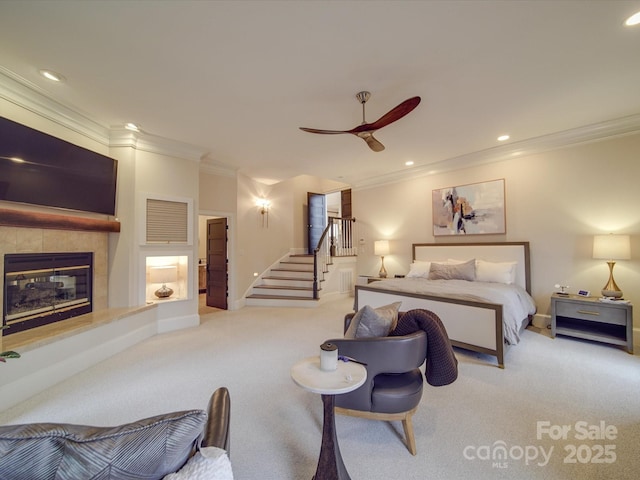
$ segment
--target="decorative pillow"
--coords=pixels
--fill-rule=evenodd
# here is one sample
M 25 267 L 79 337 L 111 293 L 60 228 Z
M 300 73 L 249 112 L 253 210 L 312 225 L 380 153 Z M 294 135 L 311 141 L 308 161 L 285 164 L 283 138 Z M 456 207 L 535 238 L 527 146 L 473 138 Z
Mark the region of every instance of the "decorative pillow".
M 508 284 L 512 284 L 515 282 L 517 262 L 490 262 L 482 260 L 476 260 L 476 281 L 489 282 Z
M 165 476 L 163 480 L 233 480 L 233 474 L 231 464 L 226 451 L 216 447 L 203 447 L 193 456 L 189 460 L 185 466 L 177 472 Z
M 158 479 L 181 468 L 199 443 L 207 420 L 207 413 L 201 410 L 192 410 L 161 415 L 114 427 L 99 427 L 64 424 L 42 423 L 6 426 L 0 427 L 0 478 L 4 480 L 94 479 L 129 480 L 134 478 Z
M 408 278 L 428 278 L 431 262 L 427 261 L 421 261 L 415 260 L 410 266 L 410 270 L 406 276 Z
M 397 323 L 398 315 L 398 311 L 402 302 L 395 302 L 395 303 L 374 309 L 370 306 L 366 305 L 355 314 L 345 334 L 345 338 L 356 338 L 379 337 L 387 336 L 390 331 L 394 329 Z
M 440 279 L 449 280 L 455 279 L 473 281 L 475 278 L 475 258 L 464 263 L 458 264 L 448 264 L 432 263 L 430 268 L 429 279 L 432 280 Z

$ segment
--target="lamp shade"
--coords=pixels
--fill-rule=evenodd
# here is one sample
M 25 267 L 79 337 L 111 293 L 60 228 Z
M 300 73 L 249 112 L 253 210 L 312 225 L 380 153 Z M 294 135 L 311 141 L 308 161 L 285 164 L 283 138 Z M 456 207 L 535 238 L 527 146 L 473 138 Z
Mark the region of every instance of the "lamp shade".
M 177 268 L 174 264 L 170 266 L 159 266 L 150 268 L 150 282 L 153 283 L 163 284 L 175 282 L 177 281 Z
M 606 235 L 595 235 L 593 245 L 593 259 L 619 260 L 628 260 L 631 258 L 630 251 L 630 239 L 629 235 L 623 235 L 610 234 Z
M 389 243 L 388 240 L 380 240 L 374 242 L 374 254 L 378 256 L 383 256 L 388 255 L 390 251 L 389 247 Z

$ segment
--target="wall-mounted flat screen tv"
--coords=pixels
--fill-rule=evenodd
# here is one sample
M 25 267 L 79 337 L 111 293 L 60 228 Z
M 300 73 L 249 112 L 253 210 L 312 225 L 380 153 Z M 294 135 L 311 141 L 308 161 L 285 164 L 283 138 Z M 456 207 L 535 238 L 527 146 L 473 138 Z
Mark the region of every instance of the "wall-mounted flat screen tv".
M 4 118 L 0 116 L 0 200 L 47 206 L 110 215 L 115 215 L 117 172 L 117 161 L 113 159 Z

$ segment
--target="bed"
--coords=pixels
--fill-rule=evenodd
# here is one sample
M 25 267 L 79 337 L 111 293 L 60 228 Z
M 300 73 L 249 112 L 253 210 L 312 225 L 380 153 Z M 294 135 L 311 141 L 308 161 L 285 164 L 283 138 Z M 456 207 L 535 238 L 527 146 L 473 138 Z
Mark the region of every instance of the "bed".
M 507 347 L 519 343 L 521 331 L 529 324 L 536 307 L 531 297 L 529 242 L 503 242 L 499 243 L 421 243 L 412 245 L 413 260 L 409 274 L 404 278 L 386 279 L 355 287 L 355 310 L 367 305 L 375 308 L 395 302 L 402 301 L 401 311 L 419 308 L 431 310 L 440 317 L 454 346 L 481 353 L 495 356 L 499 367 L 504 368 L 504 360 Z M 463 272 L 469 266 L 474 266 L 472 281 L 462 279 L 456 274 L 450 276 L 450 271 Z M 430 268 L 444 273 L 439 276 L 446 279 L 426 280 Z

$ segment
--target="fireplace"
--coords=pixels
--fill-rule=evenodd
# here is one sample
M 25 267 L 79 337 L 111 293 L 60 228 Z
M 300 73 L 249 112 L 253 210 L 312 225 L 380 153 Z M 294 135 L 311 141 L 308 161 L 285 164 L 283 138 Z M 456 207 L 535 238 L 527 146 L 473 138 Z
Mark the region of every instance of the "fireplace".
M 4 268 L 3 323 L 7 328 L 2 331 L 4 336 L 92 312 L 93 252 L 88 252 L 72 253 L 4 254 Z

